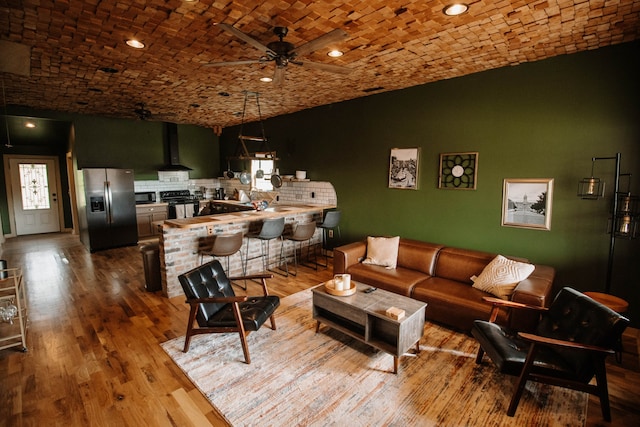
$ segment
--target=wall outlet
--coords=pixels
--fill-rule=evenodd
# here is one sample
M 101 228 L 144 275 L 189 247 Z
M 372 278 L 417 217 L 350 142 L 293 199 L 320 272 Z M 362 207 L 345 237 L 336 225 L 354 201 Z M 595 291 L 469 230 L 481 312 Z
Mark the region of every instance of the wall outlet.
M 333 232 L 334 230 L 333 229 L 329 229 L 328 232 L 328 236 L 329 238 L 333 238 L 334 233 Z
M 207 226 L 207 234 L 209 235 L 213 235 L 214 233 L 214 227 L 212 225 L 208 225 L 210 226 Z

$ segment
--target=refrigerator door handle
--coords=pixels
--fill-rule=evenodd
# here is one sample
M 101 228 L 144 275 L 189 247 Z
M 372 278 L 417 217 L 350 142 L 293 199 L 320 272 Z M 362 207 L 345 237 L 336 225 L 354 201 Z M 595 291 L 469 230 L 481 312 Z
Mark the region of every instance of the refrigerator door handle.
M 110 224 L 114 223 L 113 222 L 112 209 L 112 195 L 111 186 L 109 181 L 105 181 L 104 186 L 106 202 L 105 204 L 107 217 L 107 222 Z

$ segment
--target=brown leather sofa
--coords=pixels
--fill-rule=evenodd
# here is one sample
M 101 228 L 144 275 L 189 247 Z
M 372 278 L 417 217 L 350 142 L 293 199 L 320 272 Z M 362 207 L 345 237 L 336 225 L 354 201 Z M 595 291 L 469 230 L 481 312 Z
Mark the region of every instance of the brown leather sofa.
M 365 241 L 357 242 L 334 248 L 334 274 L 349 273 L 354 280 L 382 289 L 413 298 L 427 303 L 426 319 L 468 332 L 476 319 L 488 320 L 492 306 L 482 299 L 490 294 L 472 287 L 473 283 L 470 277 L 480 275 L 485 266 L 491 262 L 496 254 L 471 250 L 447 247 L 442 245 L 401 238 L 398 252 L 397 267 L 393 269 L 361 263 L 365 258 L 367 245 Z M 553 284 L 555 269 L 549 266 L 535 265 L 535 269 L 531 275 L 517 285 L 511 297 L 511 301 L 537 306 L 548 307 L 552 301 Z M 534 327 L 537 321 L 537 313 L 518 313 L 509 318 L 505 311 L 499 315 L 498 320 L 521 330 L 529 330 Z M 526 263 L 527 259 L 508 257 Z

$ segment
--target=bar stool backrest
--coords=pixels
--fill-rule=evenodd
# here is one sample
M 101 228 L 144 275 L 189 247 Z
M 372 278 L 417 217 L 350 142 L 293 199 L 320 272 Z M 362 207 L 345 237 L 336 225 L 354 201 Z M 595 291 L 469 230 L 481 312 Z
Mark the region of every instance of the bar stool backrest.
M 308 240 L 312 238 L 315 232 L 316 228 L 316 223 L 312 221 L 311 222 L 297 223 L 293 234 L 289 239 L 299 241 L 304 241 Z
M 323 223 L 319 226 L 322 228 L 328 228 L 328 229 L 337 227 L 339 224 L 341 215 L 341 211 L 337 210 L 332 210 L 334 211 L 328 211 L 325 215 Z
M 284 230 L 284 224 L 285 217 L 273 219 L 266 219 L 263 224 L 260 232 L 257 238 L 267 240 L 279 237 L 281 236 Z
M 229 256 L 235 254 L 242 247 L 243 241 L 243 233 L 241 232 L 231 234 L 221 234 L 216 236 L 211 251 L 211 253 L 217 256 Z

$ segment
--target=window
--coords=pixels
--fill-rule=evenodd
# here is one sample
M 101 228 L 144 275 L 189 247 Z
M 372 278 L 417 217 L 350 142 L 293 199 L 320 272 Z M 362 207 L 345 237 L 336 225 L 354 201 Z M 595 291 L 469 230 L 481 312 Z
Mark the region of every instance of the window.
M 26 164 L 20 163 L 19 168 L 20 180 L 21 184 L 22 202 L 23 210 L 50 209 L 49 191 L 49 187 L 47 175 L 47 168 L 46 164 Z
M 251 165 L 252 187 L 259 190 L 268 191 L 274 190 L 270 180 L 273 172 L 274 166 L 274 160 L 252 160 Z M 257 177 L 259 169 L 262 171 L 262 178 Z

